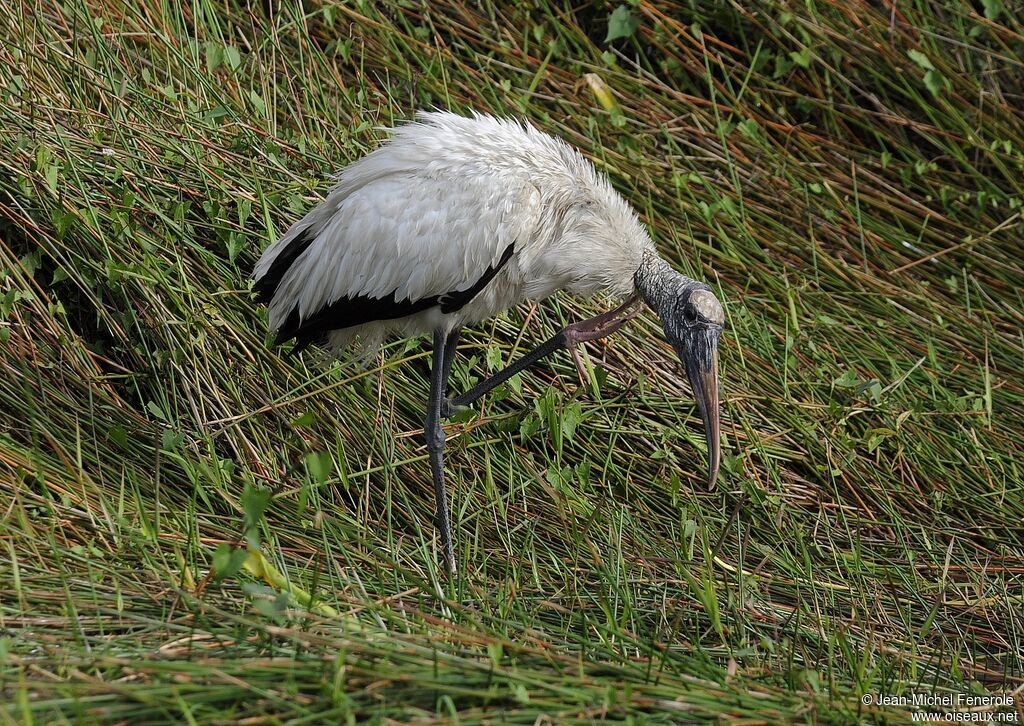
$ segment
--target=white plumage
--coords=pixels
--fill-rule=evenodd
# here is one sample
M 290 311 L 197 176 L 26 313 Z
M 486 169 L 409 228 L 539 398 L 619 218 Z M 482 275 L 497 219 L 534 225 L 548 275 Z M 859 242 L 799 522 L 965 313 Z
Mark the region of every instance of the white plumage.
M 388 143 L 342 170 L 329 196 L 265 250 L 253 273 L 257 281 L 266 275 L 278 254 L 303 233 L 315 238 L 282 277 L 269 306 L 270 327 L 280 329 L 295 308 L 302 320 L 340 298 L 358 296 L 413 301 L 470 288 L 514 244 L 513 256 L 484 290 L 462 309 L 445 314 L 433 309 L 391 321 L 374 321 L 329 333 L 329 346 L 338 350 L 358 335 L 370 353 L 389 332 L 414 335 L 476 323 L 523 301 L 543 298 L 560 289 L 583 295 L 602 290 L 622 297 L 633 291 L 633 274 L 653 244 L 631 208 L 581 154 L 563 142 L 515 121 L 477 114 L 472 119 L 442 112 L 419 113 L 417 122 L 398 127 Z
M 565 346 L 575 355 L 575 344 L 612 334 L 634 315 L 624 313 L 641 298 L 660 315 L 666 334 L 686 368 L 706 429 L 711 485 L 717 475 L 719 456 L 717 345 L 724 322 L 723 310 L 708 286 L 678 273 L 658 257 L 652 241 L 628 204 L 578 151 L 526 124 L 479 114 L 467 118 L 444 112 L 420 113 L 417 122 L 397 127 L 388 143 L 342 170 L 329 196 L 265 250 L 254 271 L 254 291 L 269 307 L 269 320 L 281 343 L 295 338 L 295 352 L 317 341 L 339 350 L 358 337 L 367 355 L 390 333 L 414 335 L 432 332 L 434 345 L 430 395 L 424 427 L 434 483 L 445 562 L 454 573 L 455 559 L 443 469 L 444 430 L 439 422 L 459 406 L 470 403 L 547 354 Z M 512 365 L 459 396 L 448 398 L 446 384 L 460 329 L 524 301 L 544 298 L 560 288 L 583 296 L 602 290 L 629 300 L 616 310 L 570 325 Z

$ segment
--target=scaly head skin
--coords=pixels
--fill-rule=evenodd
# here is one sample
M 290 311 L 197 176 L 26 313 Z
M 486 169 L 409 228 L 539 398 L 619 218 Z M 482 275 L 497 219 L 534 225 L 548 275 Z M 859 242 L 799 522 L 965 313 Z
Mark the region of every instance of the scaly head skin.
M 647 255 L 634 277 L 636 288 L 646 302 L 661 318 L 667 338 L 677 353 L 688 375 L 704 424 L 708 450 L 709 476 L 709 488 L 713 487 L 716 481 L 720 463 L 720 429 L 718 379 L 718 342 L 724 326 L 724 313 L 723 308 L 707 285 L 689 278 L 673 269 L 654 253 Z

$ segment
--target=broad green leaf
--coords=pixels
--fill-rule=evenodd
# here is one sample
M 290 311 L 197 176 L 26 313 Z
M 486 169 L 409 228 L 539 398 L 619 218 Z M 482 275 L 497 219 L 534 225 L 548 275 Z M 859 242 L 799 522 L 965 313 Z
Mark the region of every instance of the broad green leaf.
M 935 70 L 934 66 L 928 57 L 923 53 L 913 49 L 907 51 L 908 57 L 917 64 L 917 65 L 926 70 Z
M 811 60 L 811 52 L 809 48 L 804 48 L 803 50 L 790 52 L 789 56 L 795 64 L 803 68 L 809 68 Z
M 987 19 L 992 21 L 996 21 L 1002 13 L 1004 8 L 1002 0 L 982 0 L 982 4 L 984 9 L 984 14 Z
M 632 36 L 640 24 L 640 20 L 629 6 L 621 5 L 609 16 L 608 25 L 608 31 L 605 40 L 606 43 L 619 39 Z
M 933 96 L 938 97 L 945 90 L 947 83 L 945 77 L 937 71 L 933 70 L 929 70 L 925 74 L 923 79 L 926 86 Z

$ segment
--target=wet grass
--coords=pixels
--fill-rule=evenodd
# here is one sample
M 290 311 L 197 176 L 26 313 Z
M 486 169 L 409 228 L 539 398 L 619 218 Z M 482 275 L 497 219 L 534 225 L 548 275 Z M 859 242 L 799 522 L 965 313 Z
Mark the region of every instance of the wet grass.
M 0 81 L 0 716 L 6 721 L 230 722 L 640 720 L 903 721 L 907 709 L 877 705 L 880 694 L 1015 694 L 1018 714 L 1024 675 L 1024 592 L 1022 207 L 1024 203 L 1024 27 L 1009 3 L 800 4 L 591 6 L 355 4 L 266 11 L 198 1 L 185 8 L 99 2 L 3 6 Z M 377 145 L 387 126 L 432 106 L 519 115 L 581 147 L 637 207 L 668 259 L 718 289 L 729 319 L 722 350 L 724 465 L 717 491 L 705 491 L 702 428 L 673 355 L 650 315 L 588 352 L 593 385 L 581 388 L 564 354 L 521 376 L 447 429 L 461 581 L 448 583 L 438 564 L 429 473 L 419 433 L 429 356 L 423 341 L 396 342 L 366 371 L 309 353 L 292 360 L 269 348 L 263 313 L 247 294 L 247 275 L 259 251 L 328 190 L 328 174 Z M 609 303 L 556 298 L 485 324 L 464 339 L 454 379 L 465 386 L 571 321 Z

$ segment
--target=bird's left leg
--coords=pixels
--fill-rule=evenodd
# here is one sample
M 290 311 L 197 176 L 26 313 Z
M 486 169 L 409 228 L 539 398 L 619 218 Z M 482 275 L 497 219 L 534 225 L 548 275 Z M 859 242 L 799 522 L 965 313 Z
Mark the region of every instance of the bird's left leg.
M 466 392 L 449 400 L 449 404 L 454 408 L 469 405 L 499 385 L 505 382 L 521 371 L 560 348 L 570 348 L 583 375 L 582 363 L 575 351 L 575 345 L 581 342 L 600 338 L 615 332 L 638 313 L 636 311 L 620 317 L 623 313 L 638 303 L 639 299 L 634 295 L 624 303 L 612 310 L 589 319 L 571 324 L 509 366 L 479 383 Z
M 450 357 L 446 355 L 447 343 L 451 336 L 446 337 L 442 330 L 435 330 L 433 338 L 434 349 L 431 370 L 431 385 L 424 430 L 431 467 L 437 507 L 436 519 L 442 542 L 443 553 L 447 570 L 451 575 L 455 575 L 455 559 L 449 509 L 444 477 L 443 454 L 446 438 L 441 422 L 442 404 L 445 400 L 446 377 L 451 365 Z
M 455 328 L 448 335 L 445 342 L 444 360 L 442 374 L 442 390 L 441 409 L 440 414 L 441 418 L 450 418 L 456 411 L 447 395 L 447 384 L 451 371 L 461 332 L 461 328 Z

